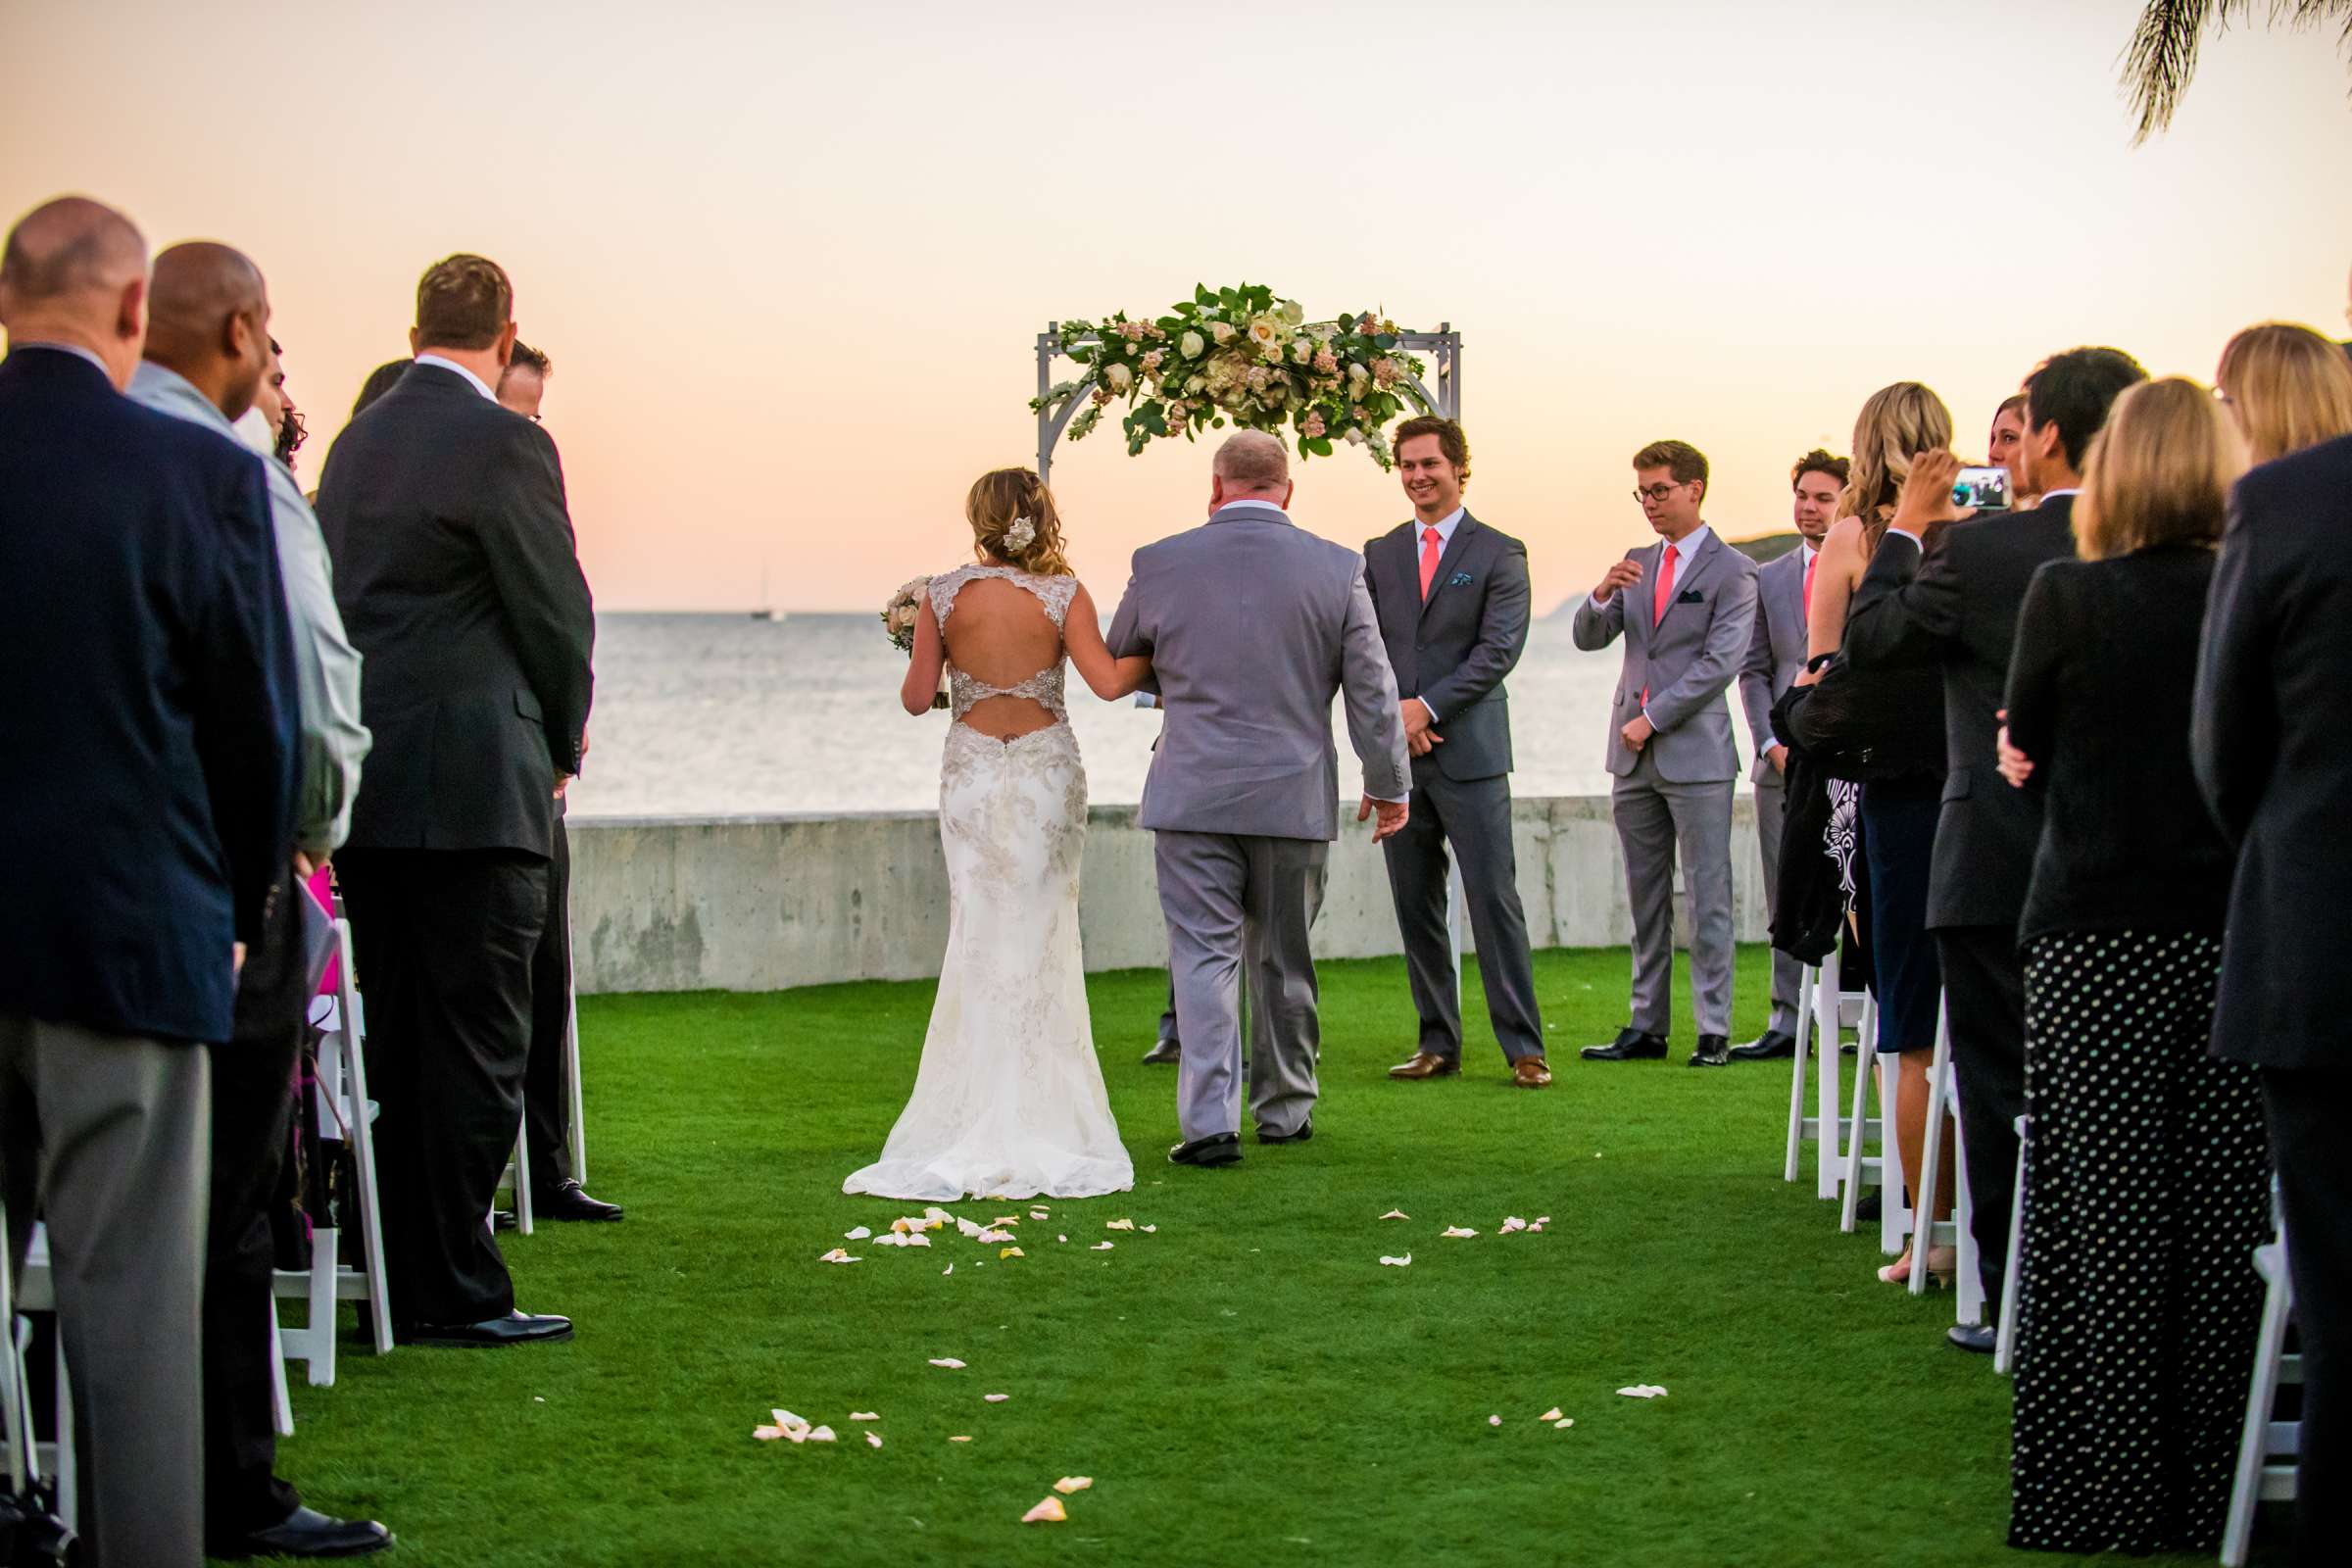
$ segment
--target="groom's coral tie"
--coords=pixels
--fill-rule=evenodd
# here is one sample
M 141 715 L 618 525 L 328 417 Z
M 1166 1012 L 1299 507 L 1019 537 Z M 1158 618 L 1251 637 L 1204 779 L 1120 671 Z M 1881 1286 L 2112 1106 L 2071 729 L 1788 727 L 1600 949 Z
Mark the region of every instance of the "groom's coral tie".
M 1440 563 L 1443 551 L 1443 537 L 1436 527 L 1426 527 L 1423 532 L 1419 568 L 1421 596 L 1425 603 L 1428 599 Z

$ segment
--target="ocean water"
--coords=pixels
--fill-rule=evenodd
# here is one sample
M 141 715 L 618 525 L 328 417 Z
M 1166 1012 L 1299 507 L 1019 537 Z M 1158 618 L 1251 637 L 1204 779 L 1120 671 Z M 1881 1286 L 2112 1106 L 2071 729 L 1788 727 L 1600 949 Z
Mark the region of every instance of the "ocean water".
M 743 614 L 610 613 L 599 616 L 591 758 L 569 800 L 574 816 L 709 815 L 934 808 L 947 713 L 908 717 L 897 702 L 906 663 L 872 613 L 794 614 L 763 622 Z M 1537 623 L 1521 664 L 1509 680 L 1519 795 L 1605 794 L 1604 734 L 1621 649 L 1587 655 L 1573 647 L 1566 613 Z M 1156 712 L 1100 701 L 1072 676 L 1069 704 L 1097 805 L 1138 801 L 1160 718 Z M 1356 786 L 1343 728 L 1341 785 L 1344 794 Z

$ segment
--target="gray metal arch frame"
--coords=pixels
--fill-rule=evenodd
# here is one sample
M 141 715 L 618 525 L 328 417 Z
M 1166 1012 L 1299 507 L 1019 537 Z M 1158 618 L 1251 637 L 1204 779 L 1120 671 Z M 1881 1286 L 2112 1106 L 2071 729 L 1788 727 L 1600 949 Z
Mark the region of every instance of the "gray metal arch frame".
M 1087 399 L 1075 393 L 1056 407 L 1045 402 L 1053 390 L 1053 363 L 1072 349 L 1100 342 L 1100 334 L 1088 333 L 1065 337 L 1058 322 L 1053 322 L 1036 338 L 1038 416 L 1037 473 L 1050 483 L 1052 461 L 1064 431 Z M 1436 386 L 1434 391 L 1418 377 L 1407 378 L 1407 386 L 1423 407 L 1447 418 L 1459 418 L 1461 335 L 1445 322 L 1434 332 L 1399 332 L 1398 346 L 1403 352 L 1429 355 Z

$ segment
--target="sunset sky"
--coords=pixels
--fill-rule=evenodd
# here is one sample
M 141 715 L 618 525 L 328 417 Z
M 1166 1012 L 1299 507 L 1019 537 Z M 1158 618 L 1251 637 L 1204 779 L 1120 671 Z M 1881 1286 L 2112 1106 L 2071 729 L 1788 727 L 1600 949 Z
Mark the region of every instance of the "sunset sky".
M 1855 408 L 1879 384 L 1918 377 L 1943 393 L 1971 450 L 1998 400 L 2040 356 L 2082 342 L 2114 342 L 2159 371 L 2208 376 L 2228 333 L 2262 318 L 2300 319 L 2341 334 L 2352 241 L 2352 128 L 2345 64 L 2328 34 L 2236 31 L 2214 43 L 2174 131 L 2136 152 L 2115 72 L 2136 0 L 1585 4 L 775 4 L 419 0 L 401 8 L 0 0 L 0 222 L 66 190 L 121 205 L 156 244 L 215 237 L 249 251 L 269 275 L 293 391 L 314 430 L 299 466 L 311 483 L 366 370 L 403 351 L 417 272 L 455 249 L 491 254 L 516 278 L 520 331 L 556 361 L 547 423 L 563 450 L 584 564 L 604 609 L 742 608 L 768 590 L 782 610 L 870 609 L 902 578 L 963 559 L 962 491 L 982 468 L 1032 460 L 1033 337 L 1051 318 L 1160 310 L 1196 283 L 1266 282 L 1321 318 L 1377 304 L 1405 325 L 1461 329 L 1474 512 L 1530 542 L 1540 606 L 1579 593 L 1642 530 L 1626 458 L 1651 437 L 1689 438 L 1715 461 L 1709 519 L 1732 538 L 1786 527 L 1788 461 L 1817 441 L 1844 451 Z M 1133 546 L 1199 520 L 1209 448 L 1160 444 L 1130 461 L 1111 422 L 1054 469 L 1080 573 L 1114 600 Z M 1357 452 L 1302 470 L 1298 519 L 1352 544 L 1405 515 L 1395 482 Z

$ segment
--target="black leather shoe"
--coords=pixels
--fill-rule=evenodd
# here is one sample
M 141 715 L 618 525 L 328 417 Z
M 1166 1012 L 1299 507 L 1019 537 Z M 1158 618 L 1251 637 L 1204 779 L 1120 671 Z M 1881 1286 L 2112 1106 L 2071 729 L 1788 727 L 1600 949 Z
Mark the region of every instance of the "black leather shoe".
M 1697 1037 L 1694 1051 L 1687 1065 L 1693 1067 L 1715 1067 L 1727 1065 L 1729 1060 L 1728 1037 L 1721 1035 L 1702 1035 Z
M 492 1211 L 492 1221 L 495 1232 L 514 1232 L 517 1228 L 517 1220 L 514 1210 L 495 1207 Z
M 1141 1058 L 1146 1065 L 1174 1064 L 1180 1060 L 1180 1046 L 1178 1040 L 1162 1039 Z
M 1953 1346 L 1964 1350 L 1987 1355 L 1995 1353 L 1997 1347 L 1997 1328 L 1988 1324 L 1973 1326 L 1955 1326 L 1947 1331 L 1947 1340 Z
M 1857 1222 L 1876 1222 L 1883 1217 L 1883 1196 L 1879 1191 L 1874 1190 L 1860 1197 L 1856 1205 Z
M 554 1191 L 534 1199 L 534 1218 L 557 1221 L 616 1222 L 623 1218 L 624 1210 L 620 1205 L 599 1200 L 586 1194 L 578 1180 L 564 1179 Z
M 1168 1157 L 1171 1163 L 1208 1167 L 1225 1166 L 1240 1162 L 1242 1154 L 1238 1133 L 1225 1133 L 1179 1144 L 1171 1148 Z
M 1303 1120 L 1295 1132 L 1288 1134 L 1271 1134 L 1262 1129 L 1257 1132 L 1256 1139 L 1260 1145 L 1301 1144 L 1312 1140 L 1313 1126 L 1310 1116 Z
M 338 1520 L 307 1507 L 297 1507 L 292 1515 L 278 1525 L 250 1534 L 223 1546 L 209 1548 L 209 1556 L 232 1559 L 262 1556 L 308 1558 L 357 1557 L 388 1550 L 396 1542 L 391 1532 L 378 1522 Z
M 557 1315 L 534 1315 L 513 1310 L 506 1316 L 469 1324 L 446 1325 L 412 1324 L 395 1328 L 395 1343 L 412 1346 L 466 1348 L 500 1347 L 531 1343 L 569 1341 L 574 1335 L 570 1319 Z
M 1585 1060 L 1626 1060 L 1663 1058 L 1668 1054 L 1668 1045 L 1665 1037 L 1627 1027 L 1608 1045 L 1584 1048 L 1580 1054 Z
M 1795 1041 L 1793 1036 L 1782 1031 L 1768 1029 L 1755 1041 L 1730 1049 L 1729 1059 L 1740 1061 L 1782 1059 L 1794 1056 Z

